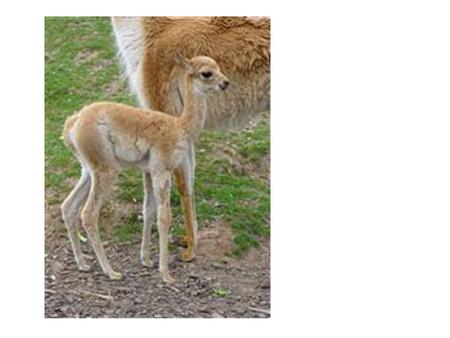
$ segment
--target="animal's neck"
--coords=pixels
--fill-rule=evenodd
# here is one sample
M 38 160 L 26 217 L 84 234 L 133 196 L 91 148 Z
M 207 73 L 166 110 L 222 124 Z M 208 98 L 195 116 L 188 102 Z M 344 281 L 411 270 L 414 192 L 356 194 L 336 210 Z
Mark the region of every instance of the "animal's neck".
M 184 104 L 183 110 L 180 119 L 181 123 L 186 133 L 190 138 L 195 140 L 198 136 L 204 126 L 205 122 L 207 107 L 206 94 L 199 92 L 199 89 L 194 86 L 193 80 L 186 75 L 184 81 L 184 96 L 183 100 Z

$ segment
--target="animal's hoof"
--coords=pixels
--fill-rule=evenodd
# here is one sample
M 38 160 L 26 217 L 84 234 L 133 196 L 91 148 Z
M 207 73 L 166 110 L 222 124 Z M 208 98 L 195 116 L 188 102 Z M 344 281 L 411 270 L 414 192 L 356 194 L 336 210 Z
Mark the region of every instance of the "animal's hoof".
M 193 260 L 195 258 L 195 254 L 193 250 L 191 249 L 186 249 L 182 251 L 180 256 L 181 260 L 185 262 L 189 262 Z
M 162 277 L 164 281 L 165 282 L 169 284 L 171 284 L 175 282 L 176 280 L 169 274 L 171 273 L 164 273 L 163 272 Z
M 153 263 L 151 259 L 152 258 L 142 258 L 141 261 L 143 265 L 144 266 L 150 268 L 154 267 L 153 266 Z
M 123 277 L 122 273 L 113 271 L 112 270 L 109 274 L 109 278 L 112 280 L 121 280 Z

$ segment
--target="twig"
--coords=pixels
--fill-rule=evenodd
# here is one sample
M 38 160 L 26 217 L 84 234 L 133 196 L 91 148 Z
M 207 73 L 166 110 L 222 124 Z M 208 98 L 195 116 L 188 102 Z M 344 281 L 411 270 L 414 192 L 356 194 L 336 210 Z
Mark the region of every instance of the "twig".
M 113 297 L 112 296 L 95 293 L 89 291 L 81 290 L 62 290 L 64 291 L 60 291 L 60 293 L 64 293 L 65 292 L 80 295 L 84 294 L 85 295 L 89 295 L 98 297 L 109 301 L 113 300 Z M 57 293 L 59 292 L 54 290 L 49 289 L 45 289 L 45 292 L 54 294 Z
M 262 309 L 261 308 L 249 307 L 249 310 L 256 311 L 254 312 L 259 312 L 270 316 L 270 310 Z
M 89 291 L 81 290 L 77 291 L 73 290 L 68 290 L 66 291 L 71 293 L 78 294 L 82 294 L 94 296 L 111 301 L 113 298 L 112 296 L 95 293 Z

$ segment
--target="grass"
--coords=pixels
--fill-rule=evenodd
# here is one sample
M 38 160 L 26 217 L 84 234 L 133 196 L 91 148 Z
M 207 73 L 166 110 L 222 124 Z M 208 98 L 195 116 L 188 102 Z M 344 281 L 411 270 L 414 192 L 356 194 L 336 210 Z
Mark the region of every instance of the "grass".
M 102 17 L 83 18 L 79 17 L 46 17 L 45 22 L 45 183 L 47 204 L 59 204 L 67 196 L 79 176 L 80 170 L 79 165 L 64 145 L 60 138 L 64 122 L 67 117 L 87 103 L 100 100 L 116 101 L 136 105 L 135 99 L 130 95 L 125 82 L 120 79 L 120 72 L 109 19 Z M 269 236 L 270 192 L 268 180 L 257 175 L 262 159 L 268 158 L 270 151 L 268 115 L 253 127 L 237 132 L 203 132 L 197 145 L 197 165 L 195 190 L 198 216 L 200 227 L 219 220 L 224 221 L 233 228 L 233 254 L 240 255 L 251 247 L 258 247 L 261 239 Z M 142 180 L 140 172 L 126 169 L 121 176 L 113 197 L 121 204 L 141 204 L 143 200 Z M 127 241 L 140 234 L 141 226 L 137 216 L 139 212 L 135 209 L 135 213 L 119 221 L 112 232 L 112 240 Z M 183 233 L 179 194 L 173 189 L 172 200 L 174 220 L 172 232 L 176 235 Z M 224 146 L 234 150 L 232 156 L 224 154 Z
M 216 297 L 218 297 L 223 298 L 228 296 L 229 295 L 229 291 L 223 288 L 215 288 L 217 289 L 213 289 L 212 294 Z

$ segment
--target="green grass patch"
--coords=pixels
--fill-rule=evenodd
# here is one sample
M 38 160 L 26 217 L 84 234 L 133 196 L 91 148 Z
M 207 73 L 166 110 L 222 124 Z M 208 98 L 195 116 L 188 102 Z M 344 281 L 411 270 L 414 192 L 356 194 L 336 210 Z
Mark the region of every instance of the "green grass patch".
M 80 174 L 80 166 L 60 139 L 65 119 L 86 104 L 94 101 L 107 100 L 136 105 L 136 100 L 130 95 L 126 84 L 121 78 L 109 17 L 46 17 L 45 22 L 45 182 L 47 203 L 58 204 L 64 199 L 73 187 Z M 251 247 L 258 247 L 261 238 L 269 236 L 270 192 L 268 180 L 253 174 L 252 170 L 270 153 L 270 138 L 269 117 L 267 116 L 256 125 L 241 131 L 231 132 L 203 132 L 197 144 L 197 162 L 195 195 L 199 225 L 217 220 L 225 220 L 233 229 L 234 254 L 240 255 Z M 142 173 L 132 170 L 124 170 L 118 181 L 118 188 L 114 196 L 120 203 L 143 203 Z M 142 221 L 137 218 L 137 211 L 133 214 L 113 226 L 113 240 L 128 241 L 141 233 Z M 179 193 L 173 188 L 171 199 L 173 210 L 173 221 L 172 233 L 178 237 L 184 233 Z M 242 170 L 237 170 L 227 157 L 221 156 L 219 150 L 229 145 L 236 151 Z
M 136 233 L 140 232 L 141 228 L 141 225 L 133 222 L 134 223 L 127 223 L 114 225 L 113 232 L 114 239 L 118 241 L 119 242 L 127 242 L 131 241 L 134 237 Z
M 223 298 L 228 296 L 229 295 L 229 291 L 223 288 L 215 288 L 214 290 L 213 288 L 212 294 L 217 297 Z

